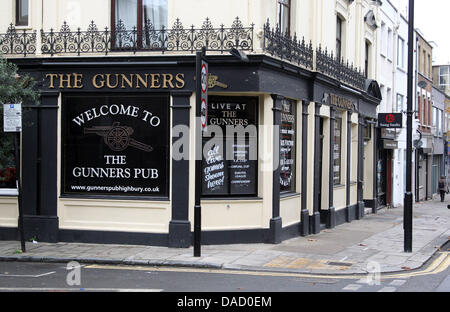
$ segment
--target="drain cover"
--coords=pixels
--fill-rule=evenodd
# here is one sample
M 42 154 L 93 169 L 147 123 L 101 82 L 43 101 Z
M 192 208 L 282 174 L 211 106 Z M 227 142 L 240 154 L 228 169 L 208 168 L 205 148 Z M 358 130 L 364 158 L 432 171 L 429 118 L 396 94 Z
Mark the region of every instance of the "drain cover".
M 342 262 L 329 262 L 326 264 L 333 266 L 347 266 L 349 267 L 353 265 L 352 263 Z

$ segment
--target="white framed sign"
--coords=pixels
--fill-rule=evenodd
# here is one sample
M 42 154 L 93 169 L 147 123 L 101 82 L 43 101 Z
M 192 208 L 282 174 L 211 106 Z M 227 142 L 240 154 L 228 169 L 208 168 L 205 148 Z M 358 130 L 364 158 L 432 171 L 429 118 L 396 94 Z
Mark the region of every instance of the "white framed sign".
M 22 130 L 22 105 L 20 104 L 4 104 L 3 107 L 3 118 L 4 132 L 21 132 Z

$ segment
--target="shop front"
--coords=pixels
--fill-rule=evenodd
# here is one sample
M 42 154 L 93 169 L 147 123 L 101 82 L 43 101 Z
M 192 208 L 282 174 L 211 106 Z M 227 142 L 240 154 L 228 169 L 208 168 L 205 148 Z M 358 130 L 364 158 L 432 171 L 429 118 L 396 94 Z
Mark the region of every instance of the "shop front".
M 176 247 L 190 247 L 194 223 L 195 161 L 198 148 L 202 155 L 201 195 L 203 244 L 241 243 L 278 243 L 287 238 L 318 233 L 325 226 L 331 228 L 339 224 L 361 218 L 364 213 L 364 196 L 363 185 L 375 176 L 369 159 L 363 160 L 364 140 L 363 135 L 368 119 L 374 118 L 379 99 L 373 94 L 346 87 L 327 77 L 264 55 L 251 55 L 249 63 L 243 64 L 226 56 L 209 56 L 210 68 L 206 131 L 200 134 L 195 109 L 195 58 L 191 56 L 139 57 L 110 57 L 106 63 L 94 58 L 73 58 L 18 60 L 21 71 L 30 73 L 41 83 L 41 100 L 40 104 L 26 103 L 22 139 L 23 185 L 23 204 L 26 237 L 49 242 L 121 243 Z M 8 220 L 0 218 L 0 239 L 18 239 L 15 197 L 0 197 L 3 213 L 12 215 Z M 372 137 L 369 142 L 373 154 L 376 148 Z

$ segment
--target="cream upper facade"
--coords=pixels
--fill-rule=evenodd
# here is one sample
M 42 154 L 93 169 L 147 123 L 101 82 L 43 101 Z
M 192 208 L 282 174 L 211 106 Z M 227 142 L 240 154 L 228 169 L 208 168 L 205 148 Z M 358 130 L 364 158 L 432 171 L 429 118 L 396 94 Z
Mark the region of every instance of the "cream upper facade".
M 124 7 L 135 2 L 139 3 L 158 4 L 164 11 L 163 16 L 165 27 L 171 29 L 179 19 L 184 29 L 190 29 L 191 25 L 199 29 L 208 18 L 214 28 L 230 27 L 237 16 L 244 27 L 254 26 L 253 39 L 253 53 L 261 53 L 264 42 L 264 27 L 268 21 L 272 29 L 279 23 L 285 26 L 289 25 L 289 33 L 300 41 L 304 38 L 307 44 L 311 42 L 313 49 L 320 47 L 335 56 L 339 55 L 351 65 L 369 73 L 369 78 L 375 78 L 376 72 L 377 30 L 376 12 L 379 7 L 379 1 L 355 0 L 285 0 L 281 1 L 273 0 L 198 0 L 194 1 L 178 0 L 98 0 L 94 1 L 86 0 L 5 0 L 0 15 L 0 34 L 5 34 L 12 23 L 17 32 L 36 30 L 36 55 L 40 53 L 41 29 L 45 32 L 53 31 L 58 33 L 65 22 L 72 32 L 87 30 L 92 21 L 100 32 L 107 28 L 112 29 L 115 7 Z M 17 11 L 20 4 L 29 8 L 27 13 L 25 9 L 25 23 L 18 23 Z

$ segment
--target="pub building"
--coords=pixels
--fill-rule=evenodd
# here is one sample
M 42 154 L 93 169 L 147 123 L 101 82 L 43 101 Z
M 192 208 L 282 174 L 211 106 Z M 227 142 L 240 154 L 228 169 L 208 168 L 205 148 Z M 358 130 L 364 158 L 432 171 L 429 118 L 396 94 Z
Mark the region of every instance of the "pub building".
M 231 55 L 206 52 L 209 65 L 207 128 L 199 141 L 199 122 L 196 118 L 195 55 L 138 55 L 131 57 L 112 55 L 106 58 L 70 56 L 24 58 L 10 59 L 20 67 L 20 72 L 32 75 L 39 83 L 40 103 L 24 103 L 23 128 L 21 144 L 24 224 L 26 238 L 44 242 L 68 242 L 138 244 L 174 247 L 190 247 L 193 240 L 196 149 L 203 148 L 201 201 L 202 213 L 202 244 L 259 243 L 277 243 L 293 237 L 310 235 L 363 217 L 366 206 L 377 210 L 377 153 L 376 108 L 381 98 L 377 82 L 365 78 L 358 88 L 311 67 L 292 63 L 266 53 L 248 53 L 249 61 L 245 63 Z M 18 240 L 17 219 L 17 196 L 0 196 L 0 240 Z M 244 139 L 235 141 L 227 130 L 236 126 L 246 129 Z

